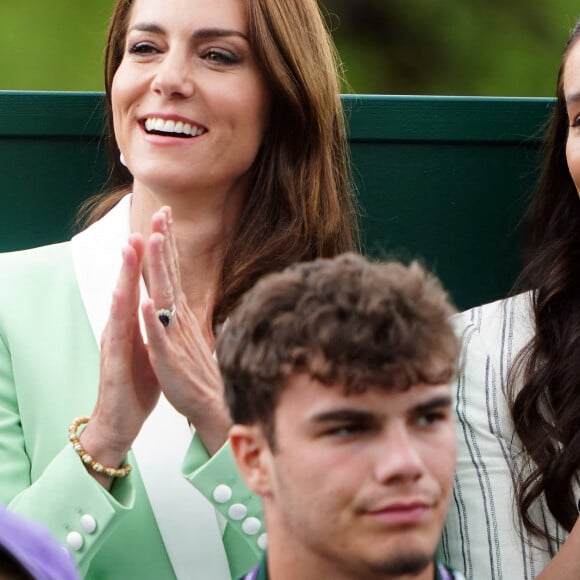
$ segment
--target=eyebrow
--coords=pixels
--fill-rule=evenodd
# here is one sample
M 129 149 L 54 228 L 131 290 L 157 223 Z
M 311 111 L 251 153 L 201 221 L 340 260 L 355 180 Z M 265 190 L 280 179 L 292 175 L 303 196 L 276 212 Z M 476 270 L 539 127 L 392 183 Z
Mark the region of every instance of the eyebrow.
M 235 36 L 240 37 L 247 41 L 249 41 L 247 36 L 238 30 L 217 28 L 203 28 L 195 31 L 192 35 L 192 39 L 202 39 Z M 159 34 L 163 34 L 166 32 L 164 28 L 154 23 L 143 22 L 145 23 L 138 23 L 131 27 L 128 32 L 134 31 L 149 32 Z
M 420 404 L 413 408 L 413 412 L 420 414 L 431 410 L 435 408 L 446 407 L 450 407 L 452 403 L 452 399 L 451 396 L 444 395 L 446 396 L 441 396 Z
M 368 421 L 372 419 L 373 415 L 372 413 L 368 412 L 349 409 L 339 409 L 320 413 L 311 417 L 310 421 L 317 424 L 321 423 L 347 421 Z
M 350 409 L 337 409 L 317 414 L 310 418 L 310 421 L 316 424 L 332 422 L 349 421 L 368 422 L 373 420 L 375 413 Z M 415 414 L 424 413 L 437 408 L 446 407 L 450 407 L 452 403 L 452 396 L 444 395 L 432 399 L 424 403 L 417 405 L 408 411 Z

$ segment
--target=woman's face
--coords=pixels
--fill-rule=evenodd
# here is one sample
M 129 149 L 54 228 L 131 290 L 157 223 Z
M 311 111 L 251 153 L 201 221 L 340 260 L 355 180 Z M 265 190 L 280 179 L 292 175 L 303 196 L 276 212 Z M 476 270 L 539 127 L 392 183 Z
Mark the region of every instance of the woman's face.
M 566 148 L 566 154 L 569 170 L 577 189 L 580 193 L 580 42 L 576 41 L 572 46 L 566 59 L 563 75 L 563 86 L 569 123 L 569 127 Z
M 214 194 L 219 193 L 244 192 L 247 188 L 245 177 L 259 149 L 268 119 L 269 92 L 250 45 L 245 0 L 135 0 L 130 14 L 123 59 L 113 79 L 111 94 L 115 135 L 127 165 L 134 177 L 134 191 L 145 188 L 153 192 L 185 193 L 207 189 Z

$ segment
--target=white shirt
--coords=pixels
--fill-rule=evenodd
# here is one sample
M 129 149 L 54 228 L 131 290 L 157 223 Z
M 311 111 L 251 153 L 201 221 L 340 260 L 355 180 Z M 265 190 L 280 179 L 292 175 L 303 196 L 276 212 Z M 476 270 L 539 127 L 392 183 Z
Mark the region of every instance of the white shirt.
M 458 441 L 458 460 L 450 511 L 440 546 L 440 557 L 472 580 L 523 580 L 535 578 L 559 549 L 568 534 L 555 520 L 542 497 L 535 507 L 536 521 L 542 522 L 546 531 L 558 539 L 552 542 L 530 537 L 523 525 L 516 507 L 512 478 L 518 466 L 516 456 L 522 448 L 521 443 L 514 435 L 513 424 L 509 411 L 506 387 L 508 372 L 516 356 L 534 335 L 533 318 L 529 294 L 521 294 L 511 298 L 474 308 L 457 316 L 455 321 L 458 334 L 463 341 L 462 360 L 463 366 L 455 384 L 456 426 Z

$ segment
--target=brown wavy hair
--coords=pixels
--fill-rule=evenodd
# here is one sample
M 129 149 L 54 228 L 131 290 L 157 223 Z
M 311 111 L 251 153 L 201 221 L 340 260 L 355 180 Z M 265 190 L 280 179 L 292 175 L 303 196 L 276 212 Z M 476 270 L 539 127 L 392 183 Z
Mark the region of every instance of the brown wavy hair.
M 251 187 L 236 230 L 226 246 L 218 299 L 214 311 L 214 323 L 223 321 L 242 295 L 262 274 L 281 269 L 296 261 L 332 256 L 359 247 L 359 238 L 356 205 L 352 185 L 345 119 L 340 97 L 340 66 L 336 51 L 316 0 L 247 0 L 249 23 L 249 40 L 270 90 L 271 98 L 270 118 L 262 145 L 251 169 Z M 132 176 L 120 162 L 112 119 L 111 86 L 125 51 L 125 38 L 133 0 L 117 0 L 110 23 L 105 55 L 105 82 L 111 190 L 87 201 L 79 214 L 85 226 L 97 220 L 110 210 L 131 187 Z
M 415 262 L 408 267 L 396 262 L 374 263 L 356 254 L 348 253 L 337 257 L 296 264 L 262 279 L 245 296 L 218 337 L 216 351 L 225 387 L 225 395 L 233 422 L 245 424 L 261 423 L 273 446 L 275 409 L 289 377 L 298 373 L 305 373 L 326 386 L 340 388 L 347 394 L 361 392 L 371 388 L 383 391 L 403 390 L 420 383 L 439 384 L 450 381 L 454 375 L 459 345 L 450 318 L 455 311 L 439 281 Z
M 526 216 L 524 267 L 518 287 L 532 289 L 533 300 L 532 304 L 536 330 L 533 338 L 518 356 L 508 378 L 511 411 L 516 433 L 524 446 L 526 458 L 516 486 L 516 498 L 525 528 L 534 535 L 547 538 L 547 534 L 532 517 L 531 508 L 543 494 L 553 517 L 570 532 L 579 514 L 573 492 L 573 480 L 580 467 L 580 199 L 568 168 L 566 152 L 569 125 L 563 83 L 563 75 L 568 54 L 580 37 L 580 20 L 574 28 L 565 46 L 557 79 L 557 93 L 545 140 L 545 162 L 533 199 Z

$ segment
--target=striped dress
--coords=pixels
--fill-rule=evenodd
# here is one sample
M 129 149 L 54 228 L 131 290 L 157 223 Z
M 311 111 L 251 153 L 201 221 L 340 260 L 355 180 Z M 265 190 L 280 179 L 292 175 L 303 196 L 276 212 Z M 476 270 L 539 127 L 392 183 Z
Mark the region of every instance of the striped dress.
M 521 294 L 510 298 L 475 308 L 458 315 L 455 320 L 457 331 L 463 343 L 460 373 L 455 384 L 456 425 L 458 441 L 458 460 L 450 511 L 439 549 L 439 557 L 464 573 L 468 580 L 526 580 L 535 578 L 566 539 L 567 533 L 558 525 L 542 499 L 535 507 L 534 517 L 557 541 L 543 541 L 529 537 L 515 508 L 513 479 L 522 447 L 513 432 L 513 424 L 508 410 L 506 385 L 508 371 L 515 357 L 531 338 L 534 332 L 530 294 Z

